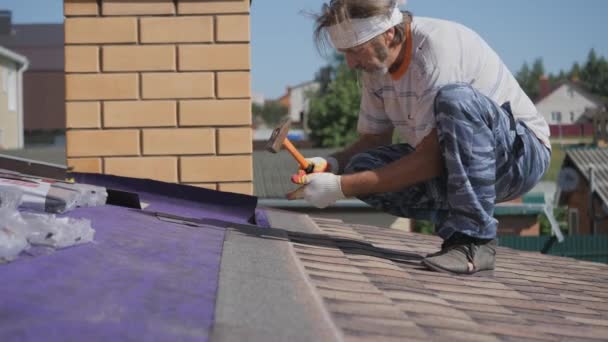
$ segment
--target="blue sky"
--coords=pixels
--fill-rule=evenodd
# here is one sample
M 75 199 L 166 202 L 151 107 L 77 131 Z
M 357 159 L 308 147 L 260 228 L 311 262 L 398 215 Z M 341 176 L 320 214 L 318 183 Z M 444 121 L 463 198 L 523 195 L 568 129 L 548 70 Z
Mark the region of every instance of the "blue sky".
M 440 18 L 457 21 L 477 31 L 499 54 L 513 72 L 517 71 L 525 61 L 530 62 L 541 56 L 548 72 L 557 73 L 561 69 L 569 69 L 573 62 L 584 62 L 591 47 L 600 54 L 608 58 L 608 20 L 604 19 L 608 11 L 608 0 L 567 1 L 563 0 L 522 0 L 500 1 L 476 0 L 409 0 L 407 6 L 415 15 Z M 314 74 L 325 62 L 314 47 L 312 36 L 313 20 L 301 12 L 317 12 L 324 0 L 254 0 L 252 10 L 252 87 L 254 92 L 262 94 L 267 98 L 279 97 L 288 85 L 294 85 L 314 78 Z M 63 21 L 62 0 L 0 0 L 0 8 L 12 10 L 14 23 L 59 22 Z

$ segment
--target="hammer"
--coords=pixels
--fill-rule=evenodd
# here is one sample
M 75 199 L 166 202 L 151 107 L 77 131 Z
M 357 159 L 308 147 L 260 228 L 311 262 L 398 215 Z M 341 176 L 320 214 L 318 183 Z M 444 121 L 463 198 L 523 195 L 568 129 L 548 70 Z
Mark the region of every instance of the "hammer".
M 313 172 L 314 168 L 314 164 L 308 162 L 290 141 L 287 137 L 291 123 L 291 119 L 285 119 L 273 132 L 266 146 L 267 150 L 273 153 L 278 153 L 282 146 L 294 157 L 300 166 L 307 174 Z

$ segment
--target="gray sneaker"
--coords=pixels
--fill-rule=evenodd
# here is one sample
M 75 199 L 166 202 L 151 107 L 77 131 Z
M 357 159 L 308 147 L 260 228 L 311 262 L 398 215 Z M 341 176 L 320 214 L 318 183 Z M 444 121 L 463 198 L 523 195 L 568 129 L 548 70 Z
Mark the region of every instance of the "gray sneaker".
M 440 251 L 429 255 L 422 260 L 422 264 L 428 268 L 435 271 L 460 275 L 493 275 L 493 271 L 495 266 L 496 244 L 496 239 L 489 240 L 477 239 L 460 233 L 456 233 L 443 243 Z

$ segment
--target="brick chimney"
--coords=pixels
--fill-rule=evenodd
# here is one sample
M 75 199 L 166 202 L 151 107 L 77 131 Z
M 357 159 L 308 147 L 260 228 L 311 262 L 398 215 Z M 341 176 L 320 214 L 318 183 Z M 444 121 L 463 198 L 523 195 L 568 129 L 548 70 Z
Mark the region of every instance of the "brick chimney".
M 252 142 L 250 86 L 250 35 L 249 0 L 64 0 L 65 26 L 66 115 L 67 162 L 75 171 L 110 174 L 187 184 L 224 191 L 253 194 Z
M 541 75 L 539 81 L 539 99 L 542 99 L 546 97 L 551 91 L 551 86 L 549 80 L 549 78 L 545 75 Z

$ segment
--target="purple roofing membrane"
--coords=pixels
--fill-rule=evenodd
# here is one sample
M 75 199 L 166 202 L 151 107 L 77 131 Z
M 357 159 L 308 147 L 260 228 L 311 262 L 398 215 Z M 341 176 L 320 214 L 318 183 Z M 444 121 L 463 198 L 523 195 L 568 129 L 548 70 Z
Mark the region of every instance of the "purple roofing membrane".
M 210 218 L 239 223 L 246 223 L 254 218 L 257 201 L 256 197 L 210 190 L 202 188 L 187 186 L 150 180 L 94 174 L 74 173 L 74 177 L 78 183 L 102 186 L 112 189 L 138 193 L 142 202 L 149 204 L 146 211 L 156 211 L 193 218 Z
M 2 283 L 0 294 L 0 340 L 62 341 L 71 340 L 207 340 L 213 323 L 220 264 L 225 228 L 218 226 L 195 227 L 164 221 L 138 210 L 107 205 L 100 207 L 76 209 L 67 216 L 90 219 L 96 232 L 95 242 L 57 251 L 48 255 L 23 256 L 11 264 L 0 265 L 0 276 Z M 254 214 L 256 201 L 254 197 L 235 195 L 149 181 L 135 181 L 113 177 L 94 177 L 78 181 L 139 193 L 143 201 L 150 203 L 146 211 L 155 211 L 192 218 L 211 218 L 234 222 L 247 222 Z

